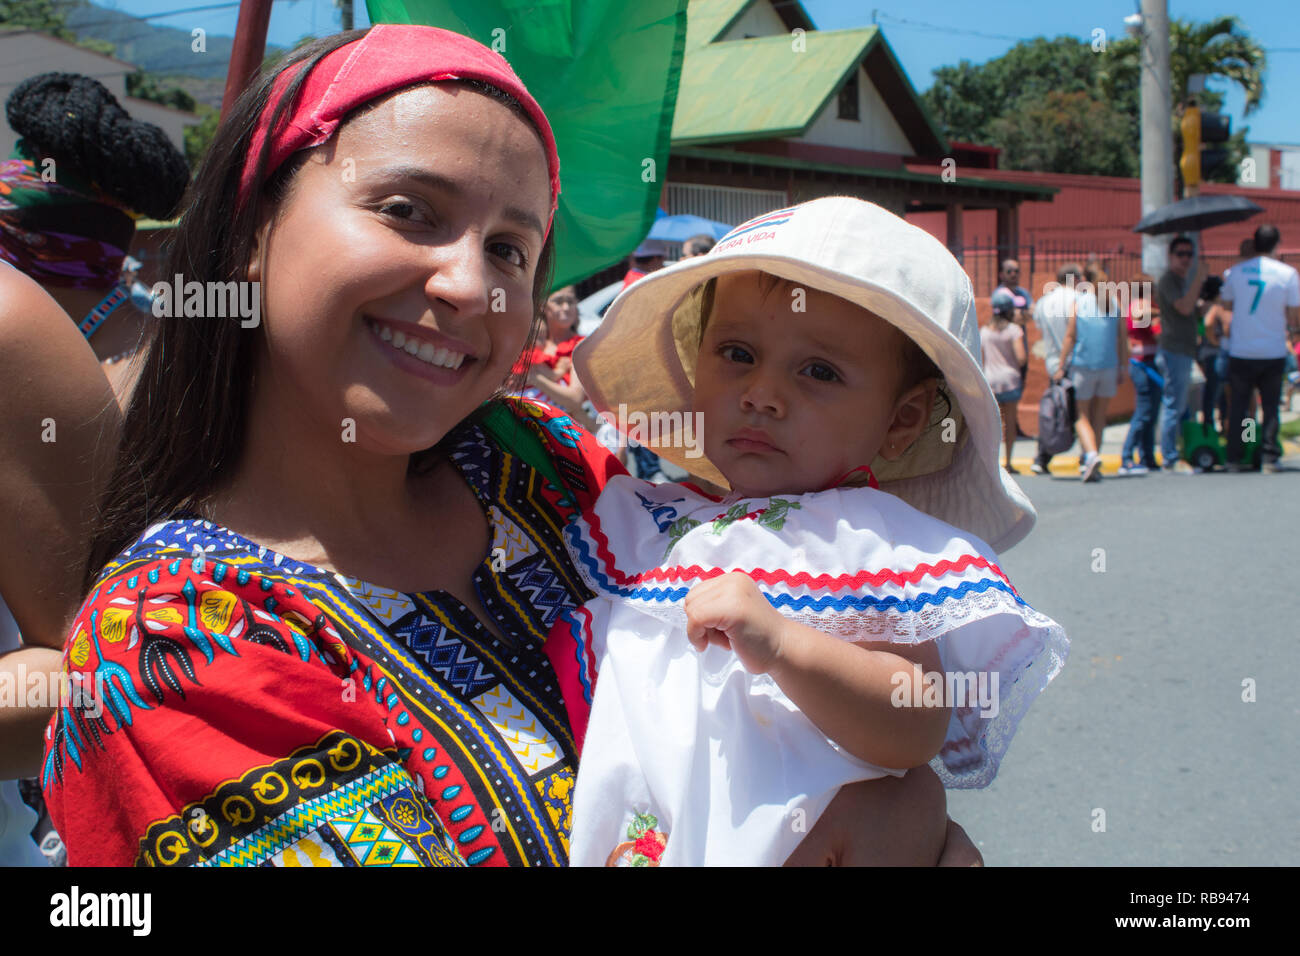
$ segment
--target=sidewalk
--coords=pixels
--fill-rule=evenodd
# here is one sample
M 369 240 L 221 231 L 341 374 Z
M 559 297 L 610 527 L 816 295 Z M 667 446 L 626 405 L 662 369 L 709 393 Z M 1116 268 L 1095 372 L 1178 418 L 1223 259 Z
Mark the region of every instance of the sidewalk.
M 1117 475 L 1120 463 L 1120 455 L 1129 427 L 1128 421 L 1107 426 L 1104 430 L 1100 449 L 1103 475 Z M 1018 439 L 1013 446 L 1012 464 L 1022 476 L 1032 474 L 1030 467 L 1037 453 L 1037 444 L 1035 439 Z M 1072 448 L 1053 457 L 1050 468 L 1052 475 L 1077 475 L 1080 450 L 1077 442 Z M 1300 455 L 1300 443 L 1283 439 L 1283 461 Z M 1300 412 L 1282 409 L 1280 417 L 1283 424 L 1300 418 Z M 1159 457 L 1159 441 L 1157 435 L 1157 457 Z

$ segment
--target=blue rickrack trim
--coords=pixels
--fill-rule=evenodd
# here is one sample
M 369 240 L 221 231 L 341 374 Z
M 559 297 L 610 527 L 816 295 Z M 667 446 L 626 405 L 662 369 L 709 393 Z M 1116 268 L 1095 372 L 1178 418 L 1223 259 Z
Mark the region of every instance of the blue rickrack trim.
M 582 622 L 575 611 L 566 615 L 571 637 L 574 642 L 574 652 L 577 664 L 577 671 L 585 703 L 589 705 L 593 702 L 593 692 L 588 671 L 587 660 L 587 640 L 585 636 L 586 632 Z
M 778 609 L 787 608 L 793 611 L 841 611 L 886 610 L 913 612 L 954 599 L 960 600 L 970 594 L 998 590 L 1010 596 L 1018 606 L 1030 607 L 1011 587 L 999 578 L 990 577 L 974 581 L 967 581 L 955 587 L 942 587 L 934 592 L 926 592 L 911 598 L 862 596 L 851 594 L 838 597 L 763 593 L 768 602 Z M 581 562 L 604 591 L 632 600 L 658 604 L 677 603 L 689 593 L 690 587 L 621 587 L 605 576 L 576 525 L 571 525 L 564 530 L 569 536 Z

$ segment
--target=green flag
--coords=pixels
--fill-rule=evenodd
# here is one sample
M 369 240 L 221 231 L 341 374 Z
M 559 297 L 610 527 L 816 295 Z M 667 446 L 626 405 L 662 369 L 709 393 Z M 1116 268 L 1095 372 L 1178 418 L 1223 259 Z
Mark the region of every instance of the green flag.
M 618 261 L 634 249 L 653 224 L 663 184 L 686 33 L 687 0 L 640 0 L 634 3 L 611 0 L 366 0 L 370 18 L 373 23 L 412 23 L 441 27 L 469 36 L 502 54 L 540 104 L 552 125 L 560 158 L 561 192 L 556 219 L 556 287 L 575 282 Z

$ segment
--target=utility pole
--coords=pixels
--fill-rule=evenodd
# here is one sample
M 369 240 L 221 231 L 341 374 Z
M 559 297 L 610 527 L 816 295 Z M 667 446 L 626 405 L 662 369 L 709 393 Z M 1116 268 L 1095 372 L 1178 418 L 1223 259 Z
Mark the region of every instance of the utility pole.
M 222 104 L 222 116 L 226 115 L 237 98 L 258 76 L 265 53 L 265 48 L 271 10 L 271 0 L 241 0 Z
M 341 31 L 348 31 L 353 29 L 354 20 L 353 13 L 353 0 L 336 0 L 341 11 Z
M 1173 156 L 1171 122 L 1172 115 L 1167 0 L 1141 0 L 1140 40 L 1141 44 L 1141 210 L 1143 216 L 1172 202 Z M 1157 277 L 1165 272 L 1167 252 L 1165 237 L 1143 235 L 1143 272 Z

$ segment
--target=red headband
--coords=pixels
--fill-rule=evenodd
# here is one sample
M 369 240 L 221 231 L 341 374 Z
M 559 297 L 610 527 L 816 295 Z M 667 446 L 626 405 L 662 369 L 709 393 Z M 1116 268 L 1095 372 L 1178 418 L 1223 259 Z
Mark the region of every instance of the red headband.
M 463 35 L 434 27 L 399 24 L 374 25 L 365 36 L 324 55 L 304 81 L 294 103 L 274 133 L 264 176 L 268 178 L 292 153 L 327 142 L 347 113 L 369 101 L 415 84 L 451 80 L 480 80 L 517 99 L 538 129 L 546 152 L 551 192 L 551 217 L 547 225 L 548 234 L 559 195 L 559 161 L 552 131 L 544 113 L 502 56 Z M 297 66 L 284 70 L 275 81 L 270 98 L 259 119 L 243 169 L 239 191 L 239 208 L 243 208 L 252 193 L 257 158 L 267 137 L 270 120 L 285 90 L 302 68 Z

